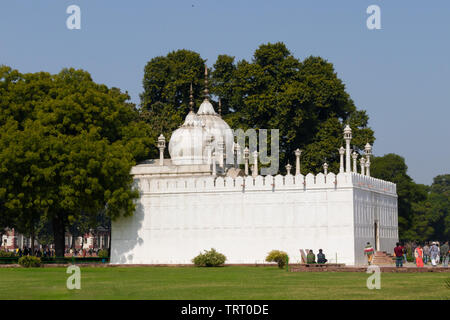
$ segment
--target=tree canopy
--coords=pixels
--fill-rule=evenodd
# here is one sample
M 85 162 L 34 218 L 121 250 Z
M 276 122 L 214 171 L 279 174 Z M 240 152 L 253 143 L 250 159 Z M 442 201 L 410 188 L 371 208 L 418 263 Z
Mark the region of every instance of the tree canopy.
M 408 232 L 408 238 L 419 240 L 435 239 L 443 241 L 450 239 L 450 177 L 450 174 L 440 175 L 435 177 L 427 195 L 427 198 L 412 205 L 412 215 L 413 213 L 411 229 Z
M 44 72 L 24 74 L 3 65 L 0 69 L 0 105 L 2 112 L 0 117 L 0 203 L 2 212 L 19 231 L 26 234 L 33 234 L 38 223 L 42 220 L 51 221 L 57 254 L 62 256 L 64 248 L 64 233 L 68 225 L 83 215 L 95 216 L 104 209 L 111 218 L 134 213 L 134 199 L 139 195 L 132 187 L 132 178 L 129 173 L 136 161 L 147 158 L 153 139 L 147 125 L 140 121 L 135 106 L 128 102 L 129 96 L 116 88 L 110 88 L 93 82 L 89 73 L 81 70 L 65 69 L 55 75 Z
M 429 187 L 424 185 L 415 183 L 411 177 L 406 173 L 408 168 L 403 157 L 392 153 L 379 157 L 374 157 L 371 161 L 371 175 L 377 178 L 393 182 L 397 184 L 399 223 L 399 238 L 405 240 L 415 240 L 422 241 L 431 239 L 440 240 L 448 239 L 450 235 L 450 175 L 440 175 L 434 178 L 433 184 Z
M 144 92 L 140 95 L 141 101 L 141 118 L 152 127 L 153 136 L 158 137 L 162 132 L 168 140 L 171 134 L 177 127 L 181 125 L 189 110 L 189 90 L 192 83 L 195 98 L 198 105 L 202 97 L 201 92 L 203 89 L 204 67 L 205 60 L 202 59 L 198 53 L 186 50 L 179 50 L 170 53 L 164 57 L 156 57 L 152 59 L 146 64 L 144 72 L 143 84 Z

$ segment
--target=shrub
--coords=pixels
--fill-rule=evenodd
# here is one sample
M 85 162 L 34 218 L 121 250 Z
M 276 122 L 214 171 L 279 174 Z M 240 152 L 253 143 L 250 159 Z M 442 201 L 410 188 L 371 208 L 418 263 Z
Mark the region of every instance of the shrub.
M 222 254 L 218 252 L 213 248 L 209 251 L 205 250 L 204 253 L 201 253 L 193 259 L 192 258 L 192 262 L 197 266 L 214 267 L 216 267 L 225 263 L 226 259 L 226 257 Z
M 27 268 L 30 267 L 40 267 L 41 261 L 41 259 L 37 257 L 33 256 L 22 256 L 18 261 L 19 265 L 20 265 Z
M 271 250 L 266 258 L 267 263 L 268 262 L 275 262 L 277 263 L 279 268 L 283 268 L 286 266 L 286 262 L 288 258 L 288 254 L 286 252 L 277 250 Z
M 0 257 L 15 257 L 15 253 L 13 252 L 11 252 L 0 250 Z
M 108 250 L 105 250 L 103 249 L 98 252 L 98 257 L 101 258 L 108 258 Z

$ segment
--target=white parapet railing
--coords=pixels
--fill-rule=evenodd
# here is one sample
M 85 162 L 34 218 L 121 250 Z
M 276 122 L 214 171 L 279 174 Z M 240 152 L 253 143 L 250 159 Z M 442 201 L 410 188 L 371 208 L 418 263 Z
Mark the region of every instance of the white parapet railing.
M 310 173 L 305 176 L 301 175 L 289 175 L 263 176 L 259 175 L 255 177 L 250 176 L 233 178 L 231 177 L 216 177 L 212 176 L 190 177 L 156 177 L 141 175 L 135 178 L 136 186 L 144 193 L 173 193 L 196 192 L 235 191 L 240 191 L 244 192 L 248 191 L 267 190 L 275 191 L 282 190 L 310 190 L 325 189 L 336 190 L 344 188 L 358 188 L 386 194 L 396 195 L 396 185 L 390 182 L 352 172 L 339 174 L 329 173 L 325 176 L 322 172 L 316 175 Z

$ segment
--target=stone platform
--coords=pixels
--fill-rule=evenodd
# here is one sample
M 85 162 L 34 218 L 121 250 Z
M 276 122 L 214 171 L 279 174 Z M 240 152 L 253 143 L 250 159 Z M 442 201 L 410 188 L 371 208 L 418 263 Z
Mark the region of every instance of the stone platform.
M 297 266 L 290 266 L 289 269 L 290 272 L 366 272 L 369 266 L 344 266 L 322 265 L 301 265 Z M 420 268 L 413 266 L 407 266 L 398 268 L 394 266 L 379 266 L 381 272 L 402 273 L 409 273 L 432 272 L 450 272 L 450 268 L 425 266 L 427 267 Z

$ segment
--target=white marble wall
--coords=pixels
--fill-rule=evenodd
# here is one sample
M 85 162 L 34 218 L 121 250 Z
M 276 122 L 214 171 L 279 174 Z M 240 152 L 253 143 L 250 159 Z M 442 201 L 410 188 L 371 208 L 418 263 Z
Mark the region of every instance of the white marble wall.
M 360 230 L 372 223 L 374 214 L 365 214 L 371 210 L 380 215 L 380 221 L 390 221 L 381 229 L 383 246 L 389 247 L 391 239 L 389 231 L 397 232 L 395 184 L 352 173 L 335 175 L 330 172 L 325 178 L 324 174 L 301 176 L 250 177 L 233 179 L 220 177 L 215 179 L 211 176 L 187 178 L 154 178 L 140 174 L 136 182 L 142 193 L 134 216 L 120 219 L 112 223 L 112 263 L 149 264 L 164 264 L 191 263 L 191 259 L 201 251 L 213 247 L 227 256 L 227 263 L 263 263 L 269 250 L 276 249 L 287 251 L 291 262 L 298 262 L 300 258 L 299 248 L 311 248 L 316 253 L 321 247 L 330 261 L 348 264 L 362 263 L 360 242 L 370 237 L 370 231 L 365 232 Z M 378 208 L 385 208 L 391 213 L 383 215 L 384 210 Z
M 362 177 L 366 179 L 361 179 L 361 175 L 353 175 L 354 193 L 354 210 L 355 244 L 355 250 L 356 264 L 366 264 L 366 258 L 362 253 L 367 242 L 371 243 L 373 247 L 380 251 L 385 251 L 393 254 L 393 250 L 398 239 L 398 219 L 397 196 L 389 193 L 381 192 L 383 189 L 380 190 L 374 187 L 374 178 Z M 375 222 L 377 222 L 379 240 L 377 245 L 375 234 Z

